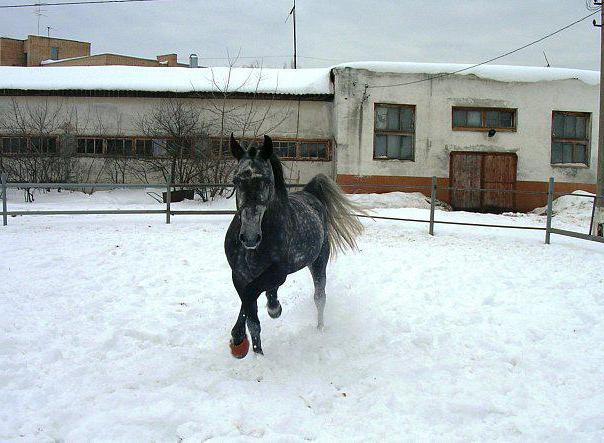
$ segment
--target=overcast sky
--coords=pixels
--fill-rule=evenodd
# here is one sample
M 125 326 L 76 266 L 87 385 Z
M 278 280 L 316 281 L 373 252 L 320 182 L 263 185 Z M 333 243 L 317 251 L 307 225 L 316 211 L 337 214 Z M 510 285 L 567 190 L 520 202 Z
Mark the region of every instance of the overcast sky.
M 299 67 L 329 66 L 338 62 L 372 60 L 476 63 L 525 44 L 559 28 L 589 13 L 584 0 L 443 0 L 421 1 L 405 0 L 393 1 L 297 0 L 297 18 Z M 272 0 L 161 0 L 157 2 L 79 6 L 45 7 L 40 22 L 40 33 L 46 36 L 47 26 L 51 26 L 51 36 L 92 42 L 92 54 L 108 52 L 152 58 L 159 54 L 177 52 L 182 63 L 188 61 L 188 55 L 193 52 L 199 55 L 201 65 L 212 66 L 224 65 L 227 54 L 258 58 L 265 66 L 282 66 L 291 60 L 292 46 L 292 21 L 284 22 L 293 2 Z M 502 64 L 545 66 L 544 50 L 552 66 L 599 69 L 599 29 L 592 27 L 591 18 L 539 44 L 496 62 Z M 34 8 L 0 11 L 0 35 L 21 39 L 37 32 L 37 19 Z M 0 0 L 1 5 L 29 3 L 29 0 Z M 252 63 L 253 59 L 241 58 L 239 64 Z

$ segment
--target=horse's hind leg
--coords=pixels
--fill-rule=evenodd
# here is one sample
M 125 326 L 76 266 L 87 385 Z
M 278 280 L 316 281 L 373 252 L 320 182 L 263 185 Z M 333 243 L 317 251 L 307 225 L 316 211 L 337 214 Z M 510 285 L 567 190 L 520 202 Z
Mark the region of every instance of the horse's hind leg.
M 329 257 L 330 249 L 328 240 L 326 239 L 319 255 L 315 261 L 309 266 L 310 271 L 312 275 L 314 284 L 314 299 L 318 314 L 317 328 L 321 330 L 324 326 L 324 309 L 326 301 L 325 286 L 326 288 L 326 268 Z
M 282 308 L 277 295 L 278 287 L 274 288 L 266 291 L 267 303 L 267 309 L 268 313 L 271 318 L 276 318 L 280 317 L 282 312 Z

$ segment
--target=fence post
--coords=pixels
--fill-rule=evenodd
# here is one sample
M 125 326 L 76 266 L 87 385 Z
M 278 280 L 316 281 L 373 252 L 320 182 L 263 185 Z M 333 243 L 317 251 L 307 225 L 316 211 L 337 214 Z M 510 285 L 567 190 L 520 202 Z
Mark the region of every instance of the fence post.
M 171 180 L 168 180 L 167 186 L 166 201 L 166 224 L 170 224 L 171 213 L 170 213 L 171 193 Z
M 7 174 L 3 173 L 0 178 L 1 179 L 2 195 L 2 208 L 3 222 L 3 226 L 7 226 Z
M 550 176 L 548 188 L 547 207 L 547 217 L 546 228 L 545 243 L 550 245 L 550 234 L 552 218 L 554 186 L 554 178 Z
M 433 176 L 432 179 L 431 197 L 430 206 L 430 218 L 429 233 L 430 235 L 434 235 L 434 225 L 435 205 L 437 186 L 437 180 L 436 176 Z

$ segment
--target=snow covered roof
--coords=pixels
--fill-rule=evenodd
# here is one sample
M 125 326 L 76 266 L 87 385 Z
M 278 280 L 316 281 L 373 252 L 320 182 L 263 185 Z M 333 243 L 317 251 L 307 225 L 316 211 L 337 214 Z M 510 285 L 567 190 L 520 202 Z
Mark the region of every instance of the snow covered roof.
M 63 90 L 108 91 L 168 92 L 183 93 L 206 92 L 254 93 L 304 95 L 328 95 L 333 93 L 330 78 L 330 68 L 305 69 L 237 68 L 218 67 L 208 68 L 107 66 L 63 67 L 4 67 L 0 68 L 0 90 L 27 90 L 44 91 Z
M 454 72 L 472 66 L 461 64 L 383 62 L 354 62 L 336 65 L 330 68 L 296 69 L 252 68 L 236 68 L 218 67 L 206 68 L 117 66 L 31 67 L 0 67 L 0 90 L 43 91 L 116 91 L 194 93 L 218 93 L 225 91 L 232 93 L 251 93 L 293 95 L 333 95 L 330 73 L 332 69 L 351 68 L 390 73 L 435 75 Z M 457 75 L 475 75 L 481 78 L 507 82 L 530 82 L 577 79 L 591 85 L 599 84 L 599 72 L 574 69 L 494 65 L 484 65 L 461 72 Z
M 599 85 L 600 73 L 598 71 L 562 68 L 500 65 L 483 65 L 460 72 L 455 75 L 474 75 L 480 78 L 506 82 L 532 82 L 576 79 L 590 85 Z M 340 64 L 333 67 L 334 69 L 345 68 L 364 69 L 375 72 L 413 74 L 425 74 L 434 75 L 452 73 L 474 65 L 468 64 L 426 63 L 396 62 L 369 62 L 355 62 Z

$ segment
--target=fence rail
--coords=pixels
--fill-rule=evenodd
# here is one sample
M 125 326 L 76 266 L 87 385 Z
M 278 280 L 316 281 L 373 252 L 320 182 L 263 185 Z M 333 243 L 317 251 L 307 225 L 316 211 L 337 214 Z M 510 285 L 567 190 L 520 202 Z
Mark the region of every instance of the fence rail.
M 232 188 L 234 184 L 216 183 L 161 183 L 139 184 L 99 183 L 37 183 L 7 182 L 6 174 L 2 174 L 0 178 L 2 193 L 2 208 L 3 226 L 7 225 L 9 216 L 46 215 L 114 215 L 121 214 L 125 215 L 142 214 L 165 214 L 167 224 L 171 223 L 171 215 L 233 215 L 237 211 L 229 210 L 174 210 L 171 206 L 171 196 L 173 188 Z M 339 185 L 344 188 L 360 188 L 367 187 L 371 189 L 381 188 L 386 189 L 430 189 L 430 215 L 428 220 L 420 219 L 356 214 L 360 217 L 385 220 L 425 223 L 429 223 L 429 234 L 434 236 L 434 228 L 436 224 L 449 225 L 484 227 L 510 229 L 545 231 L 545 243 L 550 244 L 551 234 L 555 234 L 604 243 L 604 237 L 591 235 L 592 225 L 588 234 L 554 228 L 552 224 L 554 195 L 570 195 L 594 199 L 594 210 L 596 199 L 604 197 L 587 194 L 578 194 L 559 192 L 554 192 L 554 179 L 550 177 L 547 192 L 475 188 L 455 188 L 447 186 L 437 187 L 437 178 L 433 176 L 431 185 L 378 185 L 358 183 Z M 438 190 L 485 192 L 509 192 L 532 195 L 547 195 L 546 220 L 546 227 L 532 226 L 520 226 L 496 224 L 458 222 L 435 219 L 436 195 Z M 166 189 L 166 209 L 90 210 L 45 210 L 9 211 L 7 207 L 7 192 L 9 188 L 20 189 L 31 188 L 46 189 L 113 189 L 117 188 L 132 189 Z M 305 184 L 288 184 L 288 188 L 302 188 Z

